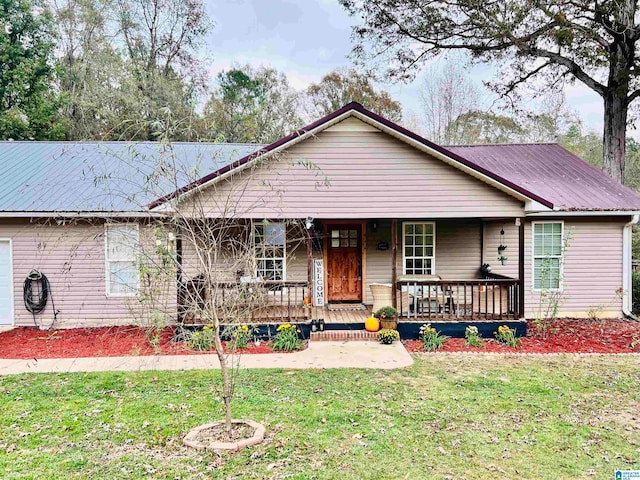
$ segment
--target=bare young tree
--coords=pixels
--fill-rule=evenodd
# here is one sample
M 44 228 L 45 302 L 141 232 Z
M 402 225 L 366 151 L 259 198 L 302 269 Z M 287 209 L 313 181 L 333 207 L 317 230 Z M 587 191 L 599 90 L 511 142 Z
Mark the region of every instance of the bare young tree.
M 204 334 L 213 345 L 220 364 L 222 395 L 227 435 L 232 435 L 232 402 L 239 364 L 239 352 L 224 345 L 225 340 L 233 340 L 243 328 L 259 320 L 283 321 L 289 318 L 300 318 L 309 309 L 310 291 L 307 282 L 285 282 L 283 272 L 295 260 L 296 252 L 309 252 L 310 236 L 306 219 L 273 219 L 264 219 L 264 204 L 285 208 L 280 200 L 283 190 L 290 187 L 300 173 L 321 179 L 321 174 L 307 163 L 288 159 L 284 153 L 263 161 L 258 159 L 217 182 L 181 195 L 165 197 L 166 201 L 151 211 L 145 226 L 147 233 L 143 235 L 141 230 L 138 251 L 138 262 L 141 278 L 140 291 L 130 310 L 138 317 L 138 322 L 150 329 L 152 341 L 165 326 L 177 322 L 205 326 Z M 228 149 L 210 156 L 181 156 L 169 141 L 158 143 L 154 155 L 144 155 L 136 151 L 134 143 L 131 150 L 119 155 L 119 161 L 140 168 L 146 181 L 137 188 L 144 192 L 140 199 L 154 200 L 194 182 L 216 165 L 229 160 L 219 155 L 229 155 Z M 265 162 L 279 162 L 282 181 L 264 182 Z M 307 276 L 307 262 L 303 262 L 304 280 Z M 114 184 L 114 177 L 109 177 L 109 184 Z M 324 181 L 318 181 L 318 188 L 322 188 Z M 127 195 L 130 190 L 124 189 L 122 194 Z M 293 175 L 285 174 L 289 168 Z
M 481 90 L 469 77 L 463 68 L 451 62 L 447 62 L 441 70 L 432 67 L 427 73 L 420 93 L 420 97 L 423 108 L 427 138 L 436 143 L 447 145 L 466 143 L 466 139 L 461 138 L 460 133 L 464 131 L 464 125 L 460 125 L 459 122 L 464 122 L 464 115 L 470 112 L 484 109 L 484 98 Z M 457 128 L 450 128 L 457 121 Z

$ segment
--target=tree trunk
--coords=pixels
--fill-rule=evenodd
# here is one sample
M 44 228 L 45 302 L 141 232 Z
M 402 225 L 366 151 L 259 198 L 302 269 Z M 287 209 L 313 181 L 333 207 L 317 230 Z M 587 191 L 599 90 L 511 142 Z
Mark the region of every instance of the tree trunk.
M 627 125 L 628 105 L 627 94 L 610 89 L 604 97 L 604 123 L 603 146 L 603 169 L 609 176 L 623 184 L 625 154 L 626 130 Z
M 229 438 L 231 435 L 232 419 L 231 402 L 233 394 L 231 380 L 229 374 L 229 369 L 220 336 L 220 330 L 218 325 L 215 329 L 214 343 L 220 364 L 221 373 L 223 385 L 223 401 L 225 412 L 225 429 Z
M 603 160 L 603 170 L 610 176 L 621 183 L 624 183 L 626 135 L 631 73 L 634 69 L 635 56 L 634 19 L 637 4 L 636 0 L 624 0 L 615 3 L 614 14 L 614 30 L 621 33 L 613 35 L 613 41 L 609 46 L 610 61 L 606 88 L 603 93 L 604 103 Z

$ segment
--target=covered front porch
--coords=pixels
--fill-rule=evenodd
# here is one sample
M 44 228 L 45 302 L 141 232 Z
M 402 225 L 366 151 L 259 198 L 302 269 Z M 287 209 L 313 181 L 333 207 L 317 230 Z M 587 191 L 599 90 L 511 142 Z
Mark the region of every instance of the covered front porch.
M 305 238 L 287 246 L 287 254 L 281 268 L 282 278 L 262 280 L 259 272 L 250 282 L 243 278 L 217 285 L 218 295 L 248 295 L 261 300 L 247 310 L 246 322 L 259 324 L 292 322 L 309 324 L 320 319 L 326 325 L 360 325 L 380 307 L 390 305 L 399 311 L 399 323 L 454 322 L 487 322 L 518 321 L 524 317 L 523 272 L 523 229 L 518 218 L 448 218 L 431 220 L 416 219 L 308 220 Z M 182 291 L 192 291 L 204 288 L 193 280 L 182 285 Z M 185 323 L 199 323 L 199 319 L 183 315 Z

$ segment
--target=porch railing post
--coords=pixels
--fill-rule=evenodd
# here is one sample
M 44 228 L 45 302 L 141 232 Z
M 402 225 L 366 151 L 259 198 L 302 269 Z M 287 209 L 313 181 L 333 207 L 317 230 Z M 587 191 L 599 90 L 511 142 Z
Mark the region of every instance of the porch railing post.
M 397 219 L 392 219 L 391 227 L 392 253 L 392 307 L 397 308 L 397 247 Z
M 524 219 L 520 219 L 519 230 L 519 274 L 518 297 L 518 310 L 519 318 L 525 318 L 525 286 L 524 282 L 525 272 L 525 254 L 524 250 L 525 244 L 525 230 Z
M 308 301 L 309 305 L 311 305 L 313 301 L 312 297 L 313 287 L 313 253 L 311 231 L 310 229 L 306 229 L 306 242 L 307 264 L 307 274 L 308 296 L 309 296 Z M 304 297 L 303 300 L 304 303 Z

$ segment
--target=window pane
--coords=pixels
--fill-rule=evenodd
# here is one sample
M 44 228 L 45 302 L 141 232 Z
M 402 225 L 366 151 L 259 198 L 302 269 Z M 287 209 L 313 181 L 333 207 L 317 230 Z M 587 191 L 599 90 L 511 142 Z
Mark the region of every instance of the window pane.
M 107 261 L 112 260 L 116 260 L 131 261 L 135 260 L 138 241 L 138 230 L 136 225 L 109 225 L 107 228 L 107 249 L 106 253 Z
M 435 256 L 434 240 L 435 228 L 433 223 L 412 223 L 410 224 L 404 223 L 404 243 L 405 269 L 404 273 L 409 274 L 432 274 L 433 272 L 431 257 Z
M 264 230 L 265 234 L 264 243 L 267 245 L 284 245 L 285 241 L 285 229 L 284 224 L 280 223 L 273 223 L 265 226 Z
M 357 249 L 358 244 L 357 239 L 350 239 L 349 242 L 349 246 L 352 247 L 356 247 Z
M 135 293 L 138 283 L 138 272 L 134 262 L 126 262 L 118 261 L 109 263 L 109 289 L 111 294 L 130 294 Z
M 534 288 L 539 289 L 557 289 L 560 285 L 560 258 L 536 258 L 534 261 Z
M 331 245 L 334 249 L 335 248 L 339 247 L 340 242 L 339 239 L 332 239 Z
M 357 230 L 350 230 L 349 233 L 349 238 L 352 239 L 357 239 Z
M 338 230 L 332 230 L 331 233 L 331 237 L 333 238 L 337 238 L 339 237 L 340 231 Z

